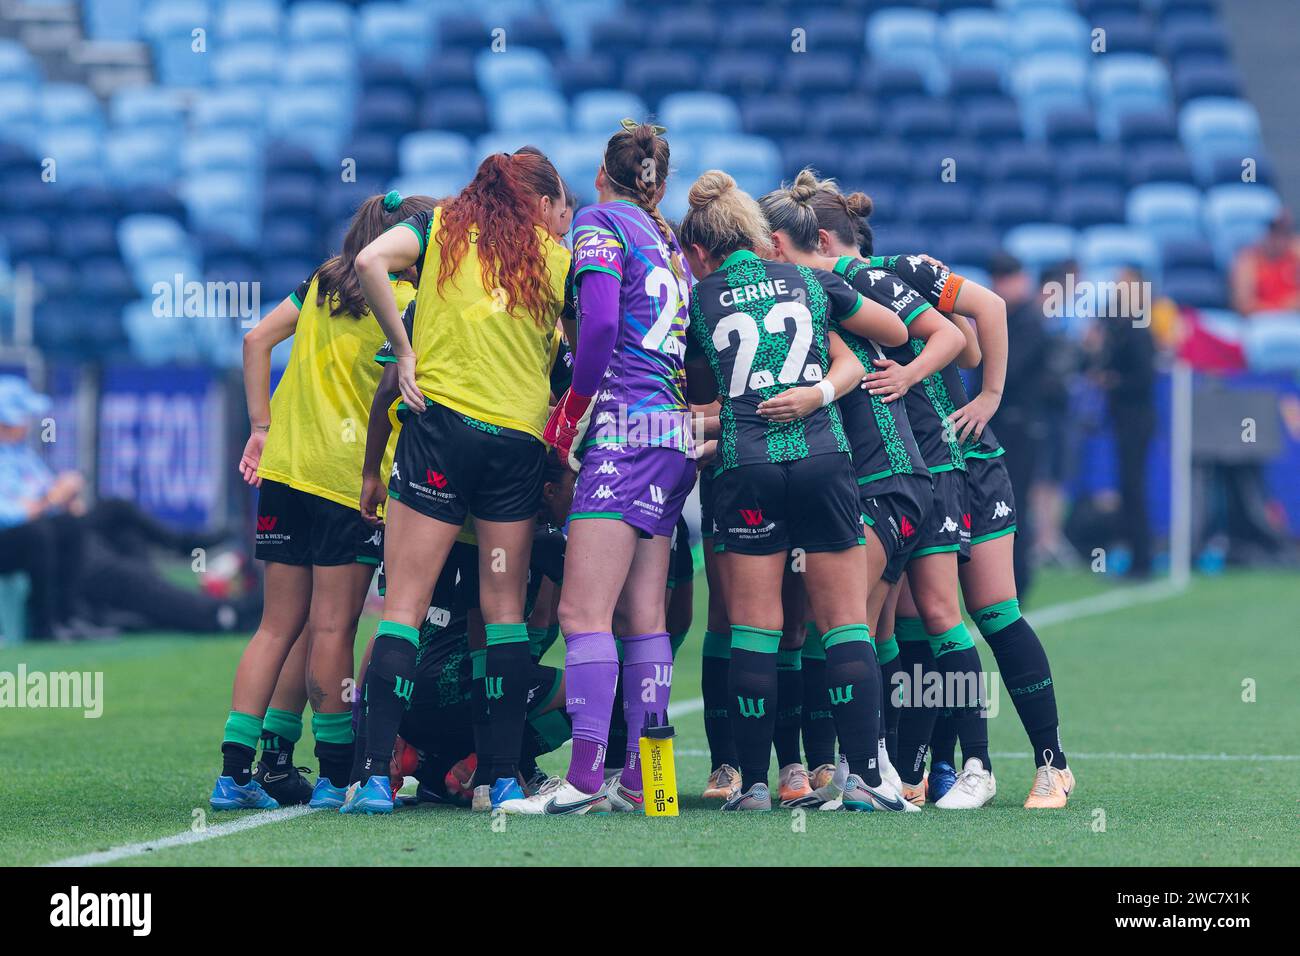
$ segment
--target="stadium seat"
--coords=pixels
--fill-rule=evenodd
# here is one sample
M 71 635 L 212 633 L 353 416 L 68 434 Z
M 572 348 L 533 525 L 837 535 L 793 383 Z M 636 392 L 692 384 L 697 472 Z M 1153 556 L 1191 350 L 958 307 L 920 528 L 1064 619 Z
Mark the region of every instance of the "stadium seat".
M 1090 276 L 1112 276 L 1117 269 L 1127 266 L 1138 266 L 1147 280 L 1154 280 L 1160 273 L 1160 259 L 1158 247 L 1151 237 L 1129 226 L 1113 225 L 1099 225 L 1083 230 L 1078 239 L 1077 256 L 1083 270 Z
M 711 56 L 718 51 L 718 17 L 709 9 L 685 8 L 658 19 L 646 38 L 650 44 L 659 48 L 701 56 Z
M 707 134 L 739 132 L 741 125 L 740 114 L 733 100 L 718 94 L 702 92 L 672 94 L 662 99 L 658 112 L 658 119 L 672 134 L 685 137 Z
M 772 87 L 776 79 L 770 64 L 762 57 L 725 50 L 710 58 L 702 78 L 702 84 L 705 88 L 738 98 L 767 91 Z
M 821 101 L 812 118 L 812 127 L 824 135 L 834 137 L 844 143 L 846 147 L 855 145 L 868 138 L 880 134 L 880 116 L 869 102 L 864 102 L 860 96 L 851 95 L 842 97 L 831 97 Z
M 638 55 L 630 60 L 624 72 L 623 85 L 627 90 L 640 96 L 648 103 L 657 105 L 661 98 L 670 93 L 691 91 L 699 88 L 699 69 L 696 59 L 689 54 L 663 51 Z
M 1019 260 L 1032 277 L 1037 277 L 1047 268 L 1075 259 L 1078 237 L 1074 230 L 1061 225 L 1040 222 L 1019 225 L 1007 231 L 1003 238 L 1003 245 L 1007 252 Z
M 43 129 L 62 128 L 85 128 L 98 131 L 103 129 L 104 123 L 99 101 L 86 86 L 67 83 L 46 83 L 40 89 L 40 122 Z
M 905 101 L 899 108 L 886 114 L 884 120 L 886 131 L 907 142 L 914 144 L 928 143 L 949 138 L 956 127 L 956 117 L 951 104 L 943 100 L 926 98 Z
M 1168 71 L 1164 64 L 1154 57 L 1132 54 L 1111 53 L 1099 59 L 1092 71 L 1092 90 L 1098 113 L 1099 125 L 1102 135 L 1111 140 L 1118 140 L 1121 120 L 1126 115 L 1172 108 L 1171 86 Z
M 1122 222 L 1124 217 L 1124 190 L 1115 186 L 1093 185 L 1068 187 L 1060 191 L 1057 203 L 1057 217 L 1059 221 L 1076 229 L 1082 229 L 1089 226 Z
M 1127 150 L 1151 143 L 1173 144 L 1178 142 L 1177 117 L 1169 107 L 1139 111 L 1120 115 L 1118 123 L 1118 143 Z
M 833 139 L 819 139 L 800 137 L 785 144 L 782 149 L 783 167 L 783 180 L 790 181 L 805 167 L 813 168 L 820 176 L 843 178 L 847 171 L 845 150 L 842 144 Z
M 594 181 L 596 173 L 602 164 L 609 133 L 589 133 L 582 135 L 573 135 L 562 138 L 549 155 L 558 172 L 568 187 L 589 200 L 594 201 Z M 675 154 L 672 159 L 678 160 Z
M 841 53 L 861 57 L 864 19 L 858 11 L 846 10 L 820 9 L 807 11 L 806 18 L 801 15 L 799 25 L 806 30 L 807 49 L 812 51 Z
M 102 159 L 103 137 L 99 129 L 82 127 L 65 127 L 46 130 L 40 139 L 44 154 L 55 162 L 54 170 L 57 183 L 64 185 L 101 184 L 105 179 Z
M 274 0 L 231 0 L 222 6 L 216 20 L 218 37 L 224 42 L 235 42 L 255 40 L 273 40 L 278 38 L 283 28 L 283 15 L 279 3 Z
M 961 66 L 953 68 L 949 75 L 948 96 L 960 106 L 968 106 L 986 102 L 1003 101 L 1007 98 L 1005 73 L 997 69 L 979 66 Z
M 982 220 L 1000 229 L 1007 229 L 1029 223 L 1040 222 L 1051 215 L 1050 193 L 1046 186 L 1038 183 L 990 183 L 984 190 L 976 207 L 976 212 Z
M 904 217 L 918 226 L 935 227 L 968 221 L 971 217 L 973 204 L 971 190 L 960 183 L 936 183 L 924 185 L 918 185 L 909 190 L 904 206 Z
M 1067 9 L 1042 8 L 1016 12 L 1012 21 L 1014 25 L 1010 31 L 1014 49 L 1019 57 L 1051 55 L 1062 59 L 1083 58 L 1091 55 L 1089 26 L 1077 12 Z
M 1200 63 L 1188 62 L 1179 65 L 1174 74 L 1174 91 L 1180 103 L 1204 97 L 1238 98 L 1241 94 L 1241 84 L 1240 75 L 1235 66 L 1226 62 L 1214 63 Z
M 404 176 L 434 173 L 458 176 L 468 180 L 473 168 L 473 151 L 468 138 L 455 133 L 424 130 L 407 134 L 399 140 L 398 151 L 399 168 Z
M 174 91 L 159 87 L 141 87 L 116 90 L 112 95 L 109 112 L 112 124 L 117 128 L 146 128 L 161 129 L 175 134 L 177 138 L 183 133 L 184 111 L 181 100 Z
M 1176 143 L 1152 143 L 1139 146 L 1130 173 L 1130 181 L 1135 184 L 1150 182 L 1175 182 L 1194 183 L 1196 179 L 1190 162 L 1184 149 Z
M 1227 59 L 1228 53 L 1222 26 L 1213 20 L 1162 25 L 1159 36 L 1163 53 L 1176 67 L 1182 59 L 1192 57 Z
M 1191 159 L 1198 176 L 1205 182 L 1211 177 L 1215 160 L 1224 156 L 1242 158 L 1254 155 L 1260 147 L 1260 127 L 1258 115 L 1253 106 L 1243 101 L 1209 96 L 1186 103 L 1179 113 L 1179 127 L 1180 137 Z
M 743 129 L 748 133 L 782 139 L 801 136 L 811 118 L 797 97 L 783 96 L 758 96 L 746 98 L 741 105 Z
M 1018 184 L 1031 183 L 1054 187 L 1057 178 L 1056 163 L 1053 153 L 1043 146 L 1034 144 L 1006 144 L 993 151 L 988 164 L 989 179 Z
M 432 55 L 433 43 L 431 24 L 426 16 L 413 16 L 410 5 L 398 3 L 369 3 L 359 9 L 358 50 L 369 57 L 388 59 L 400 64 L 413 76 L 418 76 Z
M 1257 240 L 1281 207 L 1280 197 L 1270 187 L 1259 184 L 1236 183 L 1214 186 L 1206 191 L 1203 209 L 1206 233 L 1215 249 L 1216 257 L 1221 267 L 1227 268 L 1242 247 Z
M 1207 240 L 1200 238 L 1177 237 L 1168 239 L 1160 244 L 1161 257 L 1163 266 L 1166 271 L 1176 269 L 1188 269 L 1213 270 L 1217 268 L 1213 248 Z
M 487 106 L 477 93 L 451 92 L 431 93 L 420 111 L 420 120 L 424 127 L 458 133 L 472 138 L 487 132 L 490 127 Z
M 1102 11 L 1100 15 L 1088 17 L 1088 22 L 1095 29 L 1104 30 L 1105 53 L 1110 54 L 1136 53 L 1150 55 L 1155 54 L 1158 48 L 1157 29 L 1149 17 L 1126 10 L 1116 9 L 1112 12 Z
M 212 90 L 199 95 L 195 100 L 191 113 L 192 122 L 196 131 L 227 130 L 242 130 L 246 136 L 259 134 L 265 123 L 265 102 L 255 91 L 247 88 L 225 88 Z
M 757 197 L 769 191 L 780 178 L 781 170 L 780 154 L 772 142 L 762 137 L 741 135 L 711 137 L 701 142 L 699 165 L 701 169 L 721 169 L 730 173 L 742 189 Z
M 944 48 L 953 68 L 991 68 L 1000 74 L 1006 72 L 1012 60 L 1009 23 L 1002 13 L 990 9 L 964 9 L 954 11 L 945 18 L 941 29 Z
M 610 135 L 617 130 L 622 118 L 643 119 L 648 113 L 644 101 L 632 94 L 620 90 L 608 89 L 587 91 L 575 97 L 571 107 L 572 124 L 575 131 L 581 133 L 603 133 Z
M 1020 111 L 1014 103 L 1008 100 L 977 102 L 960 113 L 960 127 L 963 134 L 971 139 L 993 145 L 1010 142 L 1021 143 L 1024 137 L 1023 125 Z
M 1210 175 L 1206 182 L 1207 186 L 1248 181 L 1244 178 L 1249 171 L 1256 182 L 1271 185 L 1274 180 L 1273 165 L 1267 156 L 1256 156 L 1240 158 L 1233 156 L 1216 157 L 1212 165 Z
M 152 183 L 173 183 L 178 176 L 180 167 L 175 139 L 168 133 L 149 128 L 113 129 L 106 135 L 104 143 L 104 161 L 111 185 L 126 188 Z
M 554 90 L 555 84 L 550 62 L 541 51 L 523 47 L 510 46 L 501 54 L 486 49 L 476 56 L 474 63 L 478 86 L 489 100 L 509 90 L 524 89 L 541 89 Z
M 139 40 L 141 36 L 144 0 L 83 0 L 83 17 L 86 34 L 92 40 L 103 42 L 130 42 Z
M 275 45 L 265 41 L 258 40 L 219 49 L 213 53 L 212 78 L 218 86 L 240 86 L 247 89 L 255 89 L 269 96 L 280 80 L 282 55 Z
M 1159 243 L 1175 239 L 1194 239 L 1200 236 L 1202 225 L 1202 195 L 1195 187 L 1182 183 L 1151 183 L 1135 187 L 1127 196 L 1126 217 L 1129 224 L 1142 229 Z
M 1097 121 L 1094 113 L 1086 107 L 1058 107 L 1046 111 L 1042 116 L 1042 139 L 1051 147 L 1056 148 L 1081 144 L 1092 144 L 1098 139 Z
M 719 37 L 722 46 L 744 51 L 747 55 L 769 57 L 774 54 L 786 54 L 790 52 L 792 39 L 790 20 L 783 11 L 750 7 L 742 16 L 732 18 Z
M 520 46 L 540 50 L 551 59 L 565 47 L 565 39 L 563 33 L 546 14 L 527 12 L 512 17 L 507 28 L 508 46 L 515 44 Z M 494 15 L 500 15 L 494 7 Z
M 1128 158 L 1118 146 L 1107 143 L 1075 144 L 1059 161 L 1060 181 L 1064 184 L 1087 184 L 1096 183 L 1126 186 L 1128 179 Z
M 1213 270 L 1203 270 L 1189 269 L 1168 272 L 1162 282 L 1162 292 L 1180 306 L 1201 309 L 1225 309 L 1228 304 L 1227 287 L 1221 275 Z
M 359 133 L 396 138 L 416 128 L 418 121 L 418 110 L 414 95 L 407 91 L 385 88 L 363 96 L 363 106 L 357 113 L 357 129 Z
M 493 102 L 490 111 L 495 129 L 505 133 L 549 133 L 562 132 L 568 128 L 568 104 L 560 94 L 552 90 L 542 89 L 514 89 L 499 93 Z
M 783 71 L 783 86 L 788 93 L 805 96 L 830 95 L 847 93 L 859 85 L 859 75 L 854 59 L 844 53 L 795 56 Z
M 351 46 L 354 41 L 356 30 L 352 9 L 346 3 L 323 0 L 301 0 L 289 7 L 286 36 L 293 45 L 333 44 Z

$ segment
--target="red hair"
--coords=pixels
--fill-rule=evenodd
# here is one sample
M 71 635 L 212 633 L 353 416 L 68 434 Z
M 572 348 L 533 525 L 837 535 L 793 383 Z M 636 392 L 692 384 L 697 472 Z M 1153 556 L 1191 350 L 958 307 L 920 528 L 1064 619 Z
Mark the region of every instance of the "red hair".
M 473 180 L 453 200 L 443 206 L 437 238 L 441 248 L 438 278 L 439 292 L 456 273 L 468 247 L 472 231 L 477 231 L 476 244 L 484 289 L 502 289 L 506 295 L 506 311 L 513 315 L 519 306 L 541 326 L 551 311 L 558 311 L 560 303 L 552 292 L 544 240 L 537 228 L 536 205 L 538 198 L 546 195 L 556 202 L 562 201 L 563 189 L 557 170 L 541 152 L 526 148 L 513 154 L 495 153 L 482 161 Z

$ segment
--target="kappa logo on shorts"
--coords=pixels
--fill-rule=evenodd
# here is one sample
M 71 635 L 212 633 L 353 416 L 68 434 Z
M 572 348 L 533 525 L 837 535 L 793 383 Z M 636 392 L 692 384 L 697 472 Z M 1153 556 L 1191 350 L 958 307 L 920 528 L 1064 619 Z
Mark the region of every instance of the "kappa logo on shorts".
M 604 461 L 596 471 L 598 475 L 620 476 L 621 473 L 613 463 L 609 461 Z
M 376 529 L 370 537 L 366 539 L 366 544 L 378 546 L 382 546 L 382 537 L 383 533 L 381 529 Z
M 999 500 L 994 509 L 992 516 L 993 519 L 998 519 L 1008 516 L 1012 510 L 1005 501 Z
M 401 480 L 401 476 L 398 465 L 396 461 L 394 461 L 391 471 L 390 477 L 394 479 Z
M 278 516 L 271 516 L 257 515 L 257 532 L 269 532 L 274 531 L 278 521 Z
M 748 527 L 759 527 L 763 522 L 763 514 L 761 509 L 739 509 L 740 516 Z
M 602 484 L 593 493 L 593 497 L 600 499 L 609 499 L 615 497 L 615 493 L 606 485 Z
M 949 516 L 945 516 L 945 519 L 940 528 L 941 532 L 949 533 L 957 530 L 957 523 Z
M 426 483 L 439 489 L 445 488 L 448 482 L 445 474 L 435 471 L 431 469 L 427 469 L 426 479 Z

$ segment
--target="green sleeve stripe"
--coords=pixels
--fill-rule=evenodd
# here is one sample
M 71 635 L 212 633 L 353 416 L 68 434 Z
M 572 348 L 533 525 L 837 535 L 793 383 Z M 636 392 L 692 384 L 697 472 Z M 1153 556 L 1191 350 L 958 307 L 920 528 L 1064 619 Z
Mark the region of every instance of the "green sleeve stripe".
M 863 295 L 858 292 L 854 308 L 850 315 L 856 314 L 856 312 L 862 308 L 865 300 Z
M 380 364 L 388 364 L 396 362 L 396 357 L 391 355 L 376 355 L 374 361 Z
M 982 451 L 978 445 L 972 447 L 964 452 L 964 457 L 968 458 L 987 459 L 992 459 L 1005 454 L 1005 449 L 1001 447 L 994 450 Z
M 616 271 L 592 262 L 580 264 L 574 271 L 575 277 L 583 273 L 593 271 L 602 272 L 608 274 L 621 281 L 623 277 Z
M 405 220 L 395 225 L 400 226 L 404 226 L 411 230 L 416 236 L 418 240 L 421 254 L 424 253 L 426 246 L 426 236 L 411 223 Z
M 915 318 L 931 307 L 928 302 L 924 302 L 913 311 L 913 312 L 903 319 L 905 325 L 910 325 Z
M 299 311 L 301 310 L 303 303 L 298 297 L 296 290 L 287 297 Z

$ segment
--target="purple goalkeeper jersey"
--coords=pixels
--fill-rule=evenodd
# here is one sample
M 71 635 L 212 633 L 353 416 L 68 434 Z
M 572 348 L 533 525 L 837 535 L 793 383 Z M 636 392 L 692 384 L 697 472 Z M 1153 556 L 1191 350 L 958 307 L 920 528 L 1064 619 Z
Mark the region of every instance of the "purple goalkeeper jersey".
M 574 217 L 572 275 L 579 316 L 583 316 L 579 278 L 586 271 L 600 271 L 616 277 L 620 283 L 618 322 L 613 351 L 596 395 L 583 450 L 597 444 L 669 447 L 686 451 L 689 441 L 684 364 L 690 281 L 689 271 L 673 239 L 673 246 L 685 275 L 679 278 L 670 264 L 670 249 L 648 213 L 629 201 L 615 201 L 585 207 Z M 580 328 L 577 362 L 582 362 Z

